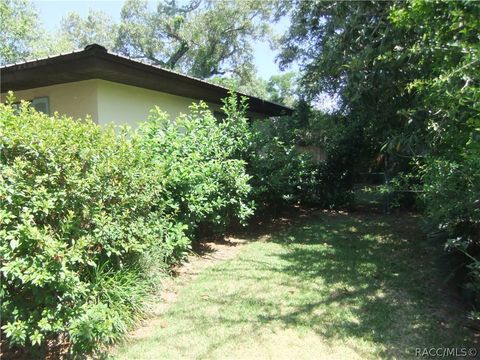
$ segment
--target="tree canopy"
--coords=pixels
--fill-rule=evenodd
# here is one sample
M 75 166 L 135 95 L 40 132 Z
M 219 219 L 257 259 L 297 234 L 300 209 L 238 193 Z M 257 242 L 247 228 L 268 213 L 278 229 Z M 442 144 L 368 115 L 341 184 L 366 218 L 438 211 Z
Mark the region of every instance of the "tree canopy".
M 113 50 L 115 48 L 118 26 L 112 19 L 103 12 L 92 9 L 89 9 L 88 14 L 84 19 L 77 12 L 71 12 L 61 20 L 59 37 L 65 38 L 74 49 L 82 48 L 89 44 L 96 43 Z
M 397 111 L 409 105 L 411 97 L 404 89 L 406 84 L 413 79 L 414 74 L 405 72 L 400 69 L 413 59 L 401 50 L 411 41 L 408 32 L 393 27 L 389 18 L 391 2 L 348 2 L 344 1 L 324 2 L 297 1 L 293 7 L 292 24 L 288 33 L 284 36 L 281 57 L 281 64 L 285 65 L 295 60 L 300 62 L 303 72 L 301 80 L 305 96 L 315 101 L 325 93 L 338 98 L 341 112 L 348 115 L 349 120 L 358 124 L 361 131 L 358 135 L 362 137 L 364 144 L 363 148 L 369 156 L 379 149 L 385 138 L 394 134 L 401 128 L 404 120 Z
M 264 41 L 272 45 L 277 41 L 270 25 L 285 12 L 285 3 L 281 0 L 258 1 L 254 0 L 230 1 L 208 0 L 193 0 L 185 1 L 165 0 L 154 3 L 143 0 L 126 0 L 121 10 L 120 21 L 116 22 L 104 12 L 92 9 L 84 17 L 73 11 L 61 19 L 58 30 L 51 32 L 44 31 L 39 23 L 37 9 L 27 0 L 9 0 L 1 3 L 2 17 L 6 25 L 1 30 L 2 39 L 0 53 L 5 63 L 80 49 L 91 43 L 97 43 L 113 51 L 129 57 L 225 85 L 233 85 L 240 91 L 290 105 L 294 104 L 295 78 L 293 74 L 278 75 L 266 81 L 258 76 L 254 63 L 253 48 L 255 42 Z
M 192 75 L 203 78 L 229 73 L 242 76 L 252 72 L 253 62 L 253 52 L 252 43 L 259 39 L 267 39 L 270 29 L 268 20 L 274 15 L 275 0 L 261 1 L 231 1 L 193 0 L 181 5 L 172 0 L 159 3 L 156 9 L 150 9 L 148 2 L 140 0 L 127 0 L 123 8 L 116 46 L 117 51 L 132 57 L 144 59 L 148 61 L 168 68 L 177 69 Z
M 480 92 L 480 3 L 473 1 L 434 1 L 412 0 L 404 2 L 365 1 L 361 2 L 335 1 L 314 2 L 297 0 L 293 3 L 290 29 L 283 38 L 281 60 L 284 65 L 296 60 L 300 62 L 302 89 L 307 97 L 314 100 L 325 93 L 338 96 L 340 104 L 335 123 L 342 130 L 338 136 L 349 139 L 337 152 L 345 151 L 356 156 L 350 158 L 360 171 L 375 167 L 394 177 L 386 191 L 395 195 L 397 200 L 414 198 L 437 234 L 441 233 L 447 241 L 446 246 L 450 251 L 465 254 L 465 262 L 468 266 L 468 286 L 480 294 L 480 263 L 478 250 L 480 242 L 480 110 L 479 106 Z M 343 163 L 346 170 L 353 164 Z M 356 142 L 358 146 L 353 148 L 349 145 Z
M 121 11 L 120 22 L 116 23 L 103 12 L 91 9 L 84 18 L 73 11 L 62 19 L 58 32 L 52 36 L 41 30 L 36 9 L 26 0 L 9 0 L 1 3 L 3 21 L 1 53 L 6 62 L 37 55 L 37 52 L 48 52 L 60 48 L 79 49 L 91 43 L 97 43 L 111 50 L 130 57 L 202 78 L 208 78 L 214 76 L 234 76 L 245 80 L 255 75 L 253 60 L 253 45 L 256 40 L 272 41 L 270 21 L 274 18 L 281 6 L 280 0 L 255 1 L 251 0 L 236 1 L 192 0 L 180 3 L 174 0 L 159 1 L 156 5 L 145 0 L 126 0 Z M 34 45 L 35 40 L 46 46 L 46 38 L 51 44 L 42 50 Z
M 2 64 L 10 63 L 28 58 L 32 55 L 32 49 L 37 36 L 35 30 L 39 26 L 38 16 L 34 8 L 31 8 L 28 0 L 6 0 L 0 2 L 0 18 L 2 22 L 2 26 L 0 26 L 0 56 Z

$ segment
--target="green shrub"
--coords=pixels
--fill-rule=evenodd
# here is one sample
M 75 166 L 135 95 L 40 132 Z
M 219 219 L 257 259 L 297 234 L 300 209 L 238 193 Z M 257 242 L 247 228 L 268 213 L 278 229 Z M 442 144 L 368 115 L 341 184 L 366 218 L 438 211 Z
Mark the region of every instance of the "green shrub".
M 315 186 L 316 172 L 315 166 L 307 154 L 302 154 L 296 150 L 295 145 L 291 140 L 283 138 L 273 122 L 268 120 L 254 122 L 252 133 L 252 148 L 247 168 L 252 176 L 253 197 L 258 204 L 264 206 L 279 206 L 305 200 L 312 200 Z
M 474 152 L 466 151 L 463 157 L 453 158 L 428 157 L 425 162 L 423 176 L 422 194 L 421 198 L 429 224 L 433 226 L 435 232 L 443 234 L 442 239 L 446 239 L 445 249 L 451 254 L 456 254 L 450 261 L 461 261 L 455 267 L 451 276 L 455 276 L 463 293 L 468 301 L 477 309 L 480 305 L 480 160 L 478 149 Z M 461 273 L 465 273 L 463 279 Z
M 156 276 L 184 256 L 192 240 L 205 228 L 221 234 L 231 221 L 245 221 L 254 211 L 253 199 L 260 206 L 279 205 L 289 202 L 310 202 L 318 197 L 322 174 L 306 155 L 295 150 L 295 132 L 289 132 L 289 124 L 266 120 L 248 123 L 245 101 L 232 94 L 223 103 L 224 120 L 218 121 L 203 103 L 191 105 L 189 114 L 183 114 L 172 120 L 158 108 L 151 111 L 148 121 L 136 131 L 111 127 L 102 128 L 89 121 L 74 121 L 70 118 L 40 114 L 23 104 L 18 111 L 9 105 L 0 105 L 0 205 L 2 327 L 10 347 L 21 346 L 34 351 L 44 350 L 48 342 L 61 340 L 70 344 L 72 353 L 86 353 L 121 338 L 143 313 L 145 301 L 158 284 Z
M 318 186 L 317 198 L 322 206 L 331 208 L 350 207 L 353 205 L 354 197 L 354 164 L 361 158 L 360 150 L 362 146 L 361 136 L 362 132 L 360 127 L 353 124 L 344 124 L 345 119 L 333 116 L 330 118 L 326 118 L 325 126 L 329 127 L 324 142 L 324 146 L 327 157 L 324 163 L 320 165 L 317 182 Z
M 249 154 L 248 170 L 252 177 L 252 185 L 254 197 L 259 204 L 268 205 L 279 205 L 287 203 L 300 203 L 317 205 L 327 208 L 336 208 L 350 206 L 353 201 L 353 167 L 360 144 L 361 133 L 357 127 L 345 125 L 344 120 L 341 116 L 327 115 L 309 108 L 301 101 L 297 107 L 296 113 L 291 117 L 272 120 L 257 121 L 253 124 L 252 133 L 251 150 Z M 315 163 L 309 154 L 297 152 L 297 145 L 318 147 L 327 153 L 326 160 Z
M 1 297 L 2 329 L 11 346 L 42 347 L 50 340 L 65 338 L 73 344 L 73 351 L 82 352 L 91 350 L 100 342 L 111 342 L 124 332 L 131 319 L 137 315 L 149 279 L 141 270 L 142 255 L 153 247 L 159 248 L 166 263 L 182 256 L 189 246 L 189 241 L 184 234 L 184 225 L 169 216 L 165 198 L 166 190 L 162 179 L 167 177 L 162 166 L 153 165 L 140 146 L 141 142 L 137 135 L 124 132 L 117 134 L 113 128 L 102 129 L 89 121 L 77 122 L 65 117 L 48 117 L 31 109 L 24 103 L 17 113 L 11 106 L 1 104 L 0 109 L 0 214 Z
M 250 190 L 249 177 L 245 171 L 245 161 L 235 158 L 244 146 L 237 142 L 244 142 L 240 135 L 233 136 L 235 120 L 228 116 L 223 122 L 219 122 L 204 103 L 190 105 L 190 114 L 182 114 L 173 121 L 159 109 L 152 111 L 147 122 L 141 127 L 142 145 L 144 151 L 152 156 L 151 161 L 160 165 L 164 172 L 162 182 L 165 187 L 164 200 L 169 214 L 188 226 L 191 234 L 201 226 L 208 227 L 217 233 L 222 233 L 232 219 L 244 220 L 253 213 L 253 205 L 248 201 Z

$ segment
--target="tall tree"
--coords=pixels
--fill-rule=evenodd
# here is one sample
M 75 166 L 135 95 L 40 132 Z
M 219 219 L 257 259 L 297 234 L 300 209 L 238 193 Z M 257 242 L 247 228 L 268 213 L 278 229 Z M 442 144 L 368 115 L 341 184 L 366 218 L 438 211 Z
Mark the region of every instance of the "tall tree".
M 1 21 L 0 32 L 0 51 L 1 63 L 4 64 L 27 59 L 32 55 L 32 50 L 33 44 L 37 39 L 39 34 L 38 30 L 39 26 L 38 15 L 36 9 L 26 0 L 2 0 L 0 3 L 0 17 Z
M 82 48 L 89 44 L 97 43 L 109 49 L 113 49 L 116 41 L 118 25 L 107 15 L 103 12 L 92 9 L 89 9 L 87 16 L 83 19 L 77 12 L 71 12 L 61 20 L 60 29 L 60 35 L 71 44 L 71 47 L 77 49 Z
M 151 10 L 146 0 L 127 0 L 122 10 L 117 46 L 117 50 L 131 57 L 140 58 L 165 67 L 179 70 L 198 77 L 205 78 L 217 75 L 234 74 L 243 77 L 249 76 L 253 71 L 253 50 L 252 45 L 255 40 L 267 38 L 270 30 L 267 20 L 273 16 L 278 0 L 257 1 L 253 0 L 232 1 L 214 0 L 193 0 L 180 6 L 175 0 L 167 0 L 160 2 L 155 10 Z
M 277 75 L 273 75 L 267 80 L 257 76 L 250 76 L 246 78 L 235 77 L 225 77 L 217 76 L 209 79 L 209 81 L 220 85 L 225 86 L 246 94 L 255 96 L 285 105 L 290 106 L 294 106 L 298 100 L 297 74 L 294 72 L 287 72 Z
M 289 106 L 293 106 L 297 101 L 298 90 L 297 87 L 297 74 L 294 72 L 287 72 L 285 73 L 271 76 L 267 83 L 266 88 L 269 95 L 269 100 L 282 104 Z
M 73 11 L 61 20 L 59 32 L 50 34 L 42 30 L 38 23 L 38 14 L 27 0 L 6 0 L 0 3 L 2 12 L 1 49 L 2 58 L 8 62 L 37 55 L 46 55 L 81 48 L 90 43 L 98 43 L 109 49 L 125 55 L 202 78 L 223 76 L 241 79 L 241 84 L 256 83 L 255 87 L 260 88 L 255 76 L 256 71 L 253 62 L 253 44 L 258 40 L 272 41 L 270 24 L 268 20 L 276 18 L 283 10 L 282 0 L 190 0 L 180 3 L 175 0 L 164 0 L 155 4 L 144 0 L 126 0 L 122 9 L 120 23 L 116 24 L 112 19 L 103 12 L 90 9 L 88 15 L 83 17 Z
M 285 64 L 297 58 L 302 64 L 304 86 L 311 97 L 317 96 L 323 91 L 338 94 L 342 104 L 343 123 L 356 132 L 346 132 L 349 139 L 361 133 L 361 149 L 355 147 L 349 150 L 357 156 L 362 149 L 383 150 L 397 166 L 398 175 L 395 182 L 405 190 L 405 185 L 417 190 L 427 217 L 436 235 L 441 233 L 447 240 L 446 247 L 451 253 L 465 253 L 462 263 L 467 265 L 466 287 L 476 292 L 477 300 L 480 293 L 480 92 L 480 37 L 480 3 L 473 1 L 439 1 L 411 0 L 403 2 L 382 2 L 378 1 L 358 2 L 318 2 L 297 0 L 293 11 L 292 26 L 284 40 L 282 59 Z M 475 317 L 480 320 L 480 312 Z
M 267 89 L 267 81 L 257 76 L 254 75 L 243 78 L 236 76 L 216 76 L 209 78 L 209 82 L 223 86 L 238 92 L 254 96 L 265 99 L 269 99 L 269 95 Z
M 413 58 L 402 50 L 408 44 L 412 30 L 404 31 L 393 26 L 389 17 L 392 3 L 377 1 L 360 2 L 338 1 L 326 1 L 318 2 L 297 0 L 293 6 L 291 26 L 288 33 L 283 39 L 281 63 L 285 65 L 295 60 L 299 61 L 303 70 L 301 80 L 307 95 L 315 100 L 325 92 L 338 97 L 341 106 L 340 112 L 348 115 L 348 121 L 362 131 L 357 134 L 362 140 L 366 154 L 370 157 L 377 153 L 387 138 L 400 131 L 406 119 L 398 111 L 407 107 L 413 97 L 404 90 L 406 84 L 414 78 L 414 74 L 402 72 L 402 68 Z
M 439 1 L 433 2 L 413 0 L 406 3 L 406 6 L 396 7 L 392 10 L 391 17 L 394 24 L 403 31 L 410 31 L 414 28 L 417 33 L 409 47 L 403 50 L 418 60 L 409 64 L 405 70 L 418 75 L 408 86 L 408 91 L 416 94 L 416 103 L 404 111 L 408 122 L 395 145 L 406 153 L 414 146 L 414 150 L 423 149 L 421 153 L 414 151 L 409 154 L 413 157 L 415 175 L 419 176 L 426 213 L 444 229 L 448 229 L 457 239 L 457 244 L 465 245 L 479 258 L 477 250 L 480 245 L 480 118 L 480 40 L 479 36 L 480 20 L 480 3 L 468 1 L 446 2 Z M 480 259 L 476 263 L 477 289 L 480 293 Z
M 282 0 L 190 0 L 180 4 L 174 0 L 164 0 L 154 4 L 144 0 L 127 0 L 122 8 L 120 23 L 116 23 L 103 12 L 90 9 L 85 18 L 73 11 L 61 20 L 59 31 L 55 33 L 47 33 L 39 26 L 37 13 L 27 0 L 7 0 L 1 3 L 2 17 L 7 26 L 2 27 L 1 53 L 5 62 L 36 56 L 44 56 L 79 49 L 91 43 L 98 43 L 109 49 L 125 55 L 198 77 L 215 79 L 225 84 L 220 78 L 233 79 L 238 90 L 266 98 L 268 93 L 275 93 L 273 101 L 291 103 L 292 98 L 286 99 L 289 79 L 281 77 L 270 80 L 269 85 L 257 77 L 253 59 L 253 44 L 259 40 L 274 42 L 269 23 L 285 11 Z

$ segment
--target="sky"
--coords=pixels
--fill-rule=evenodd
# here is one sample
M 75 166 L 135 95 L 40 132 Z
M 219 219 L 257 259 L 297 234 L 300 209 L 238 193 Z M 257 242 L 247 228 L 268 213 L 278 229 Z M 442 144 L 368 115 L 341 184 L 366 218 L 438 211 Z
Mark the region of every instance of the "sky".
M 120 21 L 120 12 L 124 1 L 112 0 L 95 1 L 87 0 L 59 0 L 55 1 L 47 0 L 33 0 L 34 3 L 39 12 L 40 20 L 45 28 L 52 31 L 58 27 L 61 19 L 71 11 L 77 12 L 82 16 L 87 15 L 89 8 L 103 11 L 116 21 Z M 260 77 L 267 79 L 272 75 L 281 73 L 277 63 L 275 62 L 275 58 L 278 54 L 278 50 L 272 50 L 267 42 L 259 42 L 254 43 L 254 49 L 255 63 Z M 288 27 L 288 19 L 282 19 L 279 23 L 274 25 L 274 30 L 279 33 L 283 33 Z

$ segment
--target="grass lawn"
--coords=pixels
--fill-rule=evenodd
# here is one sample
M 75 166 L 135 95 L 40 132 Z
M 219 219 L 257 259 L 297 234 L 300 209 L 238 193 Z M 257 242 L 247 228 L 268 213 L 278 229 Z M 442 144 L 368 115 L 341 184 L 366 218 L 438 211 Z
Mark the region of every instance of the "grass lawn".
M 130 341 L 114 349 L 115 359 L 367 359 L 373 358 L 390 359 L 412 358 L 416 347 L 450 347 L 473 346 L 473 335 L 462 326 L 462 310 L 454 306 L 435 266 L 441 251 L 425 240 L 416 226 L 416 218 L 407 215 L 351 214 L 317 212 L 286 226 L 279 226 L 268 234 L 249 234 L 252 241 L 243 247 L 237 256 L 206 269 L 189 284 L 182 288 L 176 300 L 163 315 L 163 321 L 142 338 Z

